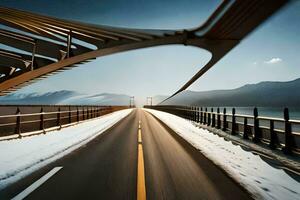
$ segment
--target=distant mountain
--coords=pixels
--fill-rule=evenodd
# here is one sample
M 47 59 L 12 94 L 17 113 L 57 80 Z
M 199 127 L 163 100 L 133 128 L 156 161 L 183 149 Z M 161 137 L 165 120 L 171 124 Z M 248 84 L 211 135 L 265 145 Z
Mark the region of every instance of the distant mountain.
M 11 94 L 4 96 L 0 97 L 0 104 L 52 104 L 50 105 L 59 104 L 65 104 L 76 105 L 80 104 L 89 105 L 127 105 L 129 104 L 129 96 L 121 94 L 117 94 L 105 93 L 90 95 L 78 93 L 73 91 L 65 90 L 60 90 L 62 91 L 50 92 L 42 94 L 35 93 L 23 94 Z
M 168 101 L 164 102 L 164 104 L 183 105 L 215 106 L 250 106 L 273 107 L 281 107 L 285 106 L 292 107 L 300 107 L 300 78 L 295 80 L 286 82 L 262 82 L 255 84 L 248 84 L 239 88 L 234 89 L 230 90 L 217 90 L 200 92 L 190 91 L 184 91 Z
M 104 93 L 100 93 L 102 94 L 88 95 L 75 95 L 71 97 L 60 102 L 60 104 L 88 104 L 93 105 L 91 104 L 98 105 L 129 105 L 130 96 L 122 94 Z

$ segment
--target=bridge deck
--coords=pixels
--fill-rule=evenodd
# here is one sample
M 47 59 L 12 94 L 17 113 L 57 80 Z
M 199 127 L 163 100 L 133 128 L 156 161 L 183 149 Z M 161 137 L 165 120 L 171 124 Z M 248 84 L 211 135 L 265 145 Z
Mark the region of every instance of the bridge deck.
M 139 161 L 138 152 L 138 145 L 142 145 L 143 149 L 145 183 L 146 195 L 147 199 L 251 199 L 249 195 L 243 189 L 200 153 L 177 136 L 174 132 L 167 128 L 160 122 L 150 114 L 140 110 L 136 110 L 112 128 L 80 149 L 65 157 L 41 169 L 1 192 L 1 198 L 9 198 L 13 197 L 21 192 L 31 184 L 56 167 L 63 167 L 44 183 L 39 187 L 30 193 L 27 199 L 136 199 L 137 195 L 137 180 L 140 180 L 140 175 L 137 171 Z M 139 126 L 141 131 L 141 138 L 138 138 Z

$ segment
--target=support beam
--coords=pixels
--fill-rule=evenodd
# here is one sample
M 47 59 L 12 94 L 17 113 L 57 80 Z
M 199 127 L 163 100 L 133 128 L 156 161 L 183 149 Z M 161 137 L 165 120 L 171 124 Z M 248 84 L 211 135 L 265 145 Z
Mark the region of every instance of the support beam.
M 67 37 L 67 58 L 69 58 L 71 54 L 71 50 L 72 40 L 72 32 L 71 29 Z
M 36 48 L 36 42 L 33 43 L 32 56 L 31 65 L 31 69 L 29 70 L 33 71 L 34 69 L 35 56 Z

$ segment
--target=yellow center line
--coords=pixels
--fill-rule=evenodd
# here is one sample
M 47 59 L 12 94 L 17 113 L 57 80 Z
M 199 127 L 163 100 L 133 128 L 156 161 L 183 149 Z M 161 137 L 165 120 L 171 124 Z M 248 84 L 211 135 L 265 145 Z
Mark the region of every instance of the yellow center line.
M 144 163 L 143 150 L 141 132 L 140 122 L 139 120 L 138 138 L 138 161 L 137 178 L 137 200 L 146 200 L 146 193 L 145 178 Z

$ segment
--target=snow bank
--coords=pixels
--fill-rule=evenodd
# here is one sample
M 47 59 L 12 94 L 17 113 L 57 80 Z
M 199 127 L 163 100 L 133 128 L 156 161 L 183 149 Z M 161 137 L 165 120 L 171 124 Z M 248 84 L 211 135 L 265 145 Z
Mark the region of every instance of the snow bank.
M 230 141 L 226 141 L 221 137 L 210 132 L 204 129 L 200 129 L 187 120 L 168 113 L 149 109 L 144 109 L 161 120 L 183 138 L 203 153 L 207 158 L 211 159 L 214 163 L 222 168 L 233 178 L 246 188 L 256 199 L 264 199 L 293 200 L 300 199 L 300 184 L 281 169 L 274 168 L 261 159 L 260 157 L 244 150 L 239 145 L 233 145 Z
M 88 142 L 112 126 L 120 120 L 128 115 L 133 109 L 127 109 L 119 111 L 72 126 L 55 131 L 50 132 L 46 134 L 42 134 L 34 136 L 0 142 L 0 189 L 8 185 L 8 184 L 16 181 L 35 170 L 67 154 Z

